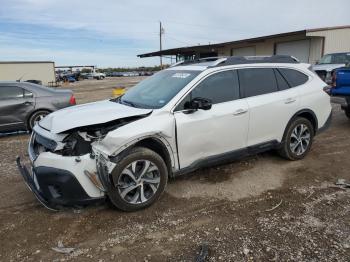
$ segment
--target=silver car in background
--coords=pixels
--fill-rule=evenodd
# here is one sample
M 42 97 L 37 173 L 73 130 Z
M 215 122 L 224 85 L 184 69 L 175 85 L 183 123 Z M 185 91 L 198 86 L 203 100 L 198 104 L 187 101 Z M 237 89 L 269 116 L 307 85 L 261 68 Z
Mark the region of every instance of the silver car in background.
M 350 64 L 350 52 L 345 52 L 343 53 L 337 53 L 327 54 L 323 56 L 317 64 L 313 66 L 313 69 L 322 80 L 328 84 L 332 84 L 332 73 L 338 68 L 340 68 Z
M 63 89 L 59 90 L 31 83 L 25 82 L 8 81 L 6 82 L 0 82 L 0 132 L 8 132 L 22 130 L 32 130 L 35 124 L 51 112 L 76 104 L 75 98 L 72 91 L 67 89 Z

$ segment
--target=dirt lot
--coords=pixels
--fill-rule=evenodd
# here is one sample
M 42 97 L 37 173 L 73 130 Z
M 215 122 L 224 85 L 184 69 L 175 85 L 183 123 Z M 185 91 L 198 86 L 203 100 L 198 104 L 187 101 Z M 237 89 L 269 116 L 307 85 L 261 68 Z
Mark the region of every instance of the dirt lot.
M 337 187 L 333 184 L 339 177 L 350 181 L 350 122 L 336 105 L 334 119 L 330 129 L 316 138 L 312 150 L 306 159 L 296 162 L 285 161 L 272 152 L 262 154 L 231 164 L 214 168 L 201 170 L 169 182 L 166 192 L 158 203 L 148 209 L 134 213 L 124 213 L 110 208 L 107 204 L 80 209 L 69 209 L 59 212 L 48 211 L 37 202 L 24 184 L 15 167 L 15 156 L 26 154 L 27 134 L 0 137 L 0 261 L 194 261 L 201 246 L 207 246 L 209 250 L 208 261 L 350 261 L 350 190 Z M 75 92 L 79 103 L 110 97 L 113 86 L 129 86 L 141 78 L 116 78 L 111 80 L 81 82 L 70 86 Z M 51 250 L 61 241 L 65 247 L 75 248 L 71 254 L 61 254 Z

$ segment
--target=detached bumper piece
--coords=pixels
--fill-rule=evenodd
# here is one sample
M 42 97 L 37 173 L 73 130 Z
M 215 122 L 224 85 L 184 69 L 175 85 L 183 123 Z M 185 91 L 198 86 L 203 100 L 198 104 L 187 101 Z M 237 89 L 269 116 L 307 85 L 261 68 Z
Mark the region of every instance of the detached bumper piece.
M 17 161 L 17 166 L 26 184 L 33 193 L 40 203 L 44 205 L 48 209 L 56 211 L 68 206 L 82 206 L 98 202 L 105 198 L 93 198 L 89 197 L 73 174 L 68 171 L 60 169 L 48 167 L 37 167 L 32 169 L 32 175 L 28 170 L 26 166 L 22 165 L 20 158 L 18 156 Z

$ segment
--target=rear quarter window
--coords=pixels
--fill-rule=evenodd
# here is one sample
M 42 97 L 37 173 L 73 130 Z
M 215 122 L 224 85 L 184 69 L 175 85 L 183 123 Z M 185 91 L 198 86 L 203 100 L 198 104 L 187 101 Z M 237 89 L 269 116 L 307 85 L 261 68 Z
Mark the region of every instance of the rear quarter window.
M 240 87 L 243 93 L 243 97 L 250 97 L 267 94 L 279 91 L 278 90 L 275 74 L 272 68 L 251 68 L 247 69 L 238 69 L 239 77 Z
M 305 74 L 293 69 L 279 68 L 278 70 L 286 80 L 291 87 L 293 87 L 301 85 L 307 82 L 309 78 L 306 74 L 305 76 Z

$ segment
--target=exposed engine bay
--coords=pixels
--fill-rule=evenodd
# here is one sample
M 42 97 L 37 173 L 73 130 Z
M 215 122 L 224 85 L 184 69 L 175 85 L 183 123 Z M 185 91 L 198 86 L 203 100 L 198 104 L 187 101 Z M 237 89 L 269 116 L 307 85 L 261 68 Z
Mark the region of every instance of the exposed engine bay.
M 147 116 L 148 115 L 135 116 L 129 117 L 108 122 L 108 123 L 92 125 L 88 126 L 81 127 L 66 131 L 61 135 L 66 135 L 62 141 L 58 142 L 44 137 L 38 134 L 33 135 L 35 136 L 32 142 L 35 155 L 38 155 L 43 152 L 50 152 L 64 156 L 81 156 L 87 154 L 92 153 L 92 148 L 91 144 L 96 141 L 102 140 L 109 132 L 134 121 L 138 120 Z

